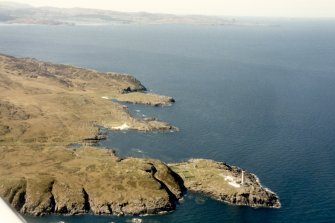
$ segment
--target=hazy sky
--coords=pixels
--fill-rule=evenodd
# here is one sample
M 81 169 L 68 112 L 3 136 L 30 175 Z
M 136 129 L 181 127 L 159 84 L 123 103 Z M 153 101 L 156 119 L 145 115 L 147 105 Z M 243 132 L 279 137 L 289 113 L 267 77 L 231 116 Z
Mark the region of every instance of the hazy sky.
M 335 0 L 12 0 L 37 6 L 46 6 L 44 5 L 60 7 L 82 7 L 89 8 L 106 9 L 122 11 L 135 11 L 158 12 L 180 14 L 194 14 L 217 15 L 250 16 L 296 17 L 335 17 Z

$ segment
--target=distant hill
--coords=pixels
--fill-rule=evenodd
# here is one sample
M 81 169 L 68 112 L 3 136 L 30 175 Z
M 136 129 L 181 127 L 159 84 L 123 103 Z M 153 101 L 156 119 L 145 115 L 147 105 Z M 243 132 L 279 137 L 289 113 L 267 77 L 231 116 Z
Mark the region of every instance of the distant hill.
M 0 2 L 0 23 L 15 24 L 13 23 L 23 24 L 27 24 L 70 25 L 95 24 L 188 24 L 211 25 L 221 25 L 234 24 L 235 20 L 231 18 L 228 18 L 212 16 L 188 15 L 182 16 L 170 14 L 158 14 L 141 12 L 129 13 L 106 10 L 89 9 L 79 8 L 69 8 L 41 7 L 34 7 L 29 5 L 10 2 Z
M 25 8 L 32 8 L 32 6 L 28 4 L 19 3 L 7 1 L 2 1 L 0 2 L 0 6 L 1 10 L 3 8 L 11 9 L 10 8 L 14 9 Z

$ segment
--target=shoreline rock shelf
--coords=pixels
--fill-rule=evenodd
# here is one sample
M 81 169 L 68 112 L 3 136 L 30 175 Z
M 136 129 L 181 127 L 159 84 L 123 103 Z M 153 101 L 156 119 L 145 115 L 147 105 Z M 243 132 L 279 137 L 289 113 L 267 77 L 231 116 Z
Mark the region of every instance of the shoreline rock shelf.
M 111 99 L 155 106 L 169 105 L 175 101 L 170 97 L 147 93 L 145 87 L 132 76 L 118 73 L 103 73 L 93 70 L 66 65 L 53 64 L 29 58 L 17 58 L 0 54 L 0 195 L 22 214 L 42 215 L 50 213 L 71 214 L 83 213 L 128 215 L 151 214 L 174 210 L 178 201 L 186 190 L 201 192 L 209 195 L 216 199 L 231 203 L 256 207 L 280 207 L 278 197 L 272 192 L 261 186 L 255 175 L 245 172 L 245 183 L 238 182 L 239 168 L 208 160 L 193 160 L 182 163 L 168 165 L 158 160 L 139 158 L 118 158 L 111 149 L 83 145 L 92 145 L 106 137 L 100 129 L 151 131 L 156 130 L 167 131 L 178 128 L 154 118 L 133 118 L 127 108 Z M 67 145 L 78 145 L 72 149 Z

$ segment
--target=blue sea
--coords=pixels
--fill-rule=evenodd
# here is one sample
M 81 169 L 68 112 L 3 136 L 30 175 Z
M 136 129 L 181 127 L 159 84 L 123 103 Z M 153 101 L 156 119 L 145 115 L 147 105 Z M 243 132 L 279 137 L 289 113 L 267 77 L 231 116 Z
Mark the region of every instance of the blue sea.
M 146 223 L 189 222 L 237 222 L 264 223 L 301 222 L 308 223 L 335 222 L 335 21 L 319 20 L 272 20 L 270 26 L 210 26 L 154 25 L 89 26 L 0 25 L 0 52 L 20 57 L 32 57 L 56 63 L 63 63 L 105 71 L 115 71 L 133 74 L 151 91 L 174 97 L 177 103 L 169 107 L 151 107 L 136 105 L 128 105 L 134 116 L 154 116 L 171 123 L 179 128 L 179 132 L 153 133 L 124 132 L 110 133 L 108 139 L 99 144 L 114 148 L 120 156 L 132 156 L 157 158 L 167 162 L 175 162 L 197 157 L 213 159 L 242 167 L 256 174 L 263 184 L 278 194 L 282 204 L 281 209 L 255 209 L 247 207 L 231 206 L 211 199 L 200 194 L 188 193 L 174 212 L 164 215 L 139 217 Z M 53 215 L 42 217 L 25 216 L 29 223 L 93 223 L 129 222 L 132 217 L 94 216 L 89 215 L 67 216 Z

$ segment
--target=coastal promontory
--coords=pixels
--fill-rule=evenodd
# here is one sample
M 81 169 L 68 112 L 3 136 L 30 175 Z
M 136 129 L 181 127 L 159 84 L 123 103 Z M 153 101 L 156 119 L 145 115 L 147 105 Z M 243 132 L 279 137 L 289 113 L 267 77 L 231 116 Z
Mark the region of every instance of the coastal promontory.
M 217 162 L 212 160 L 202 159 L 192 159 L 185 162 L 173 164 L 169 165 L 172 169 L 182 177 L 184 184 L 190 191 L 203 193 L 217 200 L 231 204 L 255 207 L 268 207 L 279 208 L 281 205 L 277 195 L 267 188 L 262 186 L 258 178 L 253 174 L 235 166 L 232 166 L 222 162 Z
M 50 213 L 73 214 L 81 213 L 130 215 L 151 214 L 174 210 L 179 199 L 183 197 L 187 190 L 204 193 L 216 199 L 234 204 L 256 207 L 280 207 L 278 196 L 261 185 L 256 176 L 237 167 L 209 160 L 198 159 L 175 164 L 166 164 L 158 160 L 146 158 L 118 157 L 111 148 L 96 147 L 96 142 L 107 138 L 102 129 L 113 131 L 132 129 L 138 131 L 168 131 L 178 129 L 166 122 L 153 118 L 143 118 L 133 117 L 126 106 L 119 103 L 119 101 L 157 106 L 171 105 L 175 101 L 171 97 L 148 93 L 146 88 L 136 79 L 129 75 L 110 72 L 104 73 L 89 69 L 68 65 L 54 64 L 30 58 L 18 58 L 0 54 L 0 196 L 23 214 L 42 215 Z

